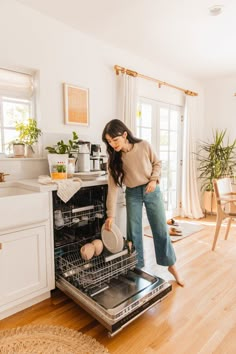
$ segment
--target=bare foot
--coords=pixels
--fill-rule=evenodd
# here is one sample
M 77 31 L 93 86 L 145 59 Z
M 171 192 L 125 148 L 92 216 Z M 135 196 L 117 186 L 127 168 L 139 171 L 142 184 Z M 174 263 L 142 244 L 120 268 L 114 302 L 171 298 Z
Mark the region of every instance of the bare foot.
M 177 270 L 175 265 L 170 266 L 168 267 L 168 271 L 173 275 L 177 283 L 178 284 L 183 287 L 184 287 L 185 283 L 184 285 L 184 280 L 180 278 L 180 277 Z

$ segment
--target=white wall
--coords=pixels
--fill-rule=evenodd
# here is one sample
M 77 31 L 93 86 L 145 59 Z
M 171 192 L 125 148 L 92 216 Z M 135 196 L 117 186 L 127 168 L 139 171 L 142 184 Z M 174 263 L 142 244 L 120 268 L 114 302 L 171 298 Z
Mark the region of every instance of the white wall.
M 77 131 L 81 139 L 89 140 L 94 143 L 100 143 L 102 130 L 107 121 L 116 117 L 116 82 L 113 66 L 117 64 L 187 89 L 199 92 L 200 110 L 200 115 L 198 124 L 199 134 L 201 134 L 201 121 L 203 114 L 203 93 L 202 86 L 197 82 L 177 74 L 168 69 L 122 50 L 109 46 L 63 24 L 39 13 L 12 0 L 0 0 L 0 67 L 12 67 L 29 68 L 39 71 L 40 83 L 39 107 L 40 111 L 40 121 L 39 125 L 43 132 L 44 145 L 54 143 L 65 136 L 70 135 L 73 130 Z M 62 86 L 63 82 L 89 88 L 90 127 L 74 126 L 64 125 L 63 110 L 63 97 Z
M 215 79 L 204 82 L 205 92 L 205 136 L 210 139 L 212 136 L 212 129 L 218 129 L 222 130 L 227 129 L 228 135 L 231 141 L 236 138 L 236 96 L 233 94 L 236 93 L 236 74 L 235 76 Z

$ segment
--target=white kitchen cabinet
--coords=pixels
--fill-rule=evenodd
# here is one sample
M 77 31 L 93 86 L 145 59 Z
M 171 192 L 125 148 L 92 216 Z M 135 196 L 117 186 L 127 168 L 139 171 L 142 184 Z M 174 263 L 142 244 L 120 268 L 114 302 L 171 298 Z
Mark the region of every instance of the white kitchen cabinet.
M 0 319 L 38 302 L 50 296 L 50 291 L 54 286 L 54 277 L 52 264 L 53 260 L 51 256 L 51 244 L 49 228 L 49 222 L 39 225 L 21 230 L 0 235 Z

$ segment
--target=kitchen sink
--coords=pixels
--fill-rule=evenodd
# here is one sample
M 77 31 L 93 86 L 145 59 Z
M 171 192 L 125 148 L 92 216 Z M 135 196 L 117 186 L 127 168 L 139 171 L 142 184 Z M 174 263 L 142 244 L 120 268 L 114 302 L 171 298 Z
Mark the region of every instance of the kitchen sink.
M 0 198 L 4 197 L 13 196 L 22 195 L 31 193 L 35 193 L 35 191 L 30 190 L 19 187 L 13 186 L 8 186 L 0 185 Z
M 25 187 L 15 182 L 3 182 L 0 185 L 0 216 L 1 220 L 0 225 L 0 232 L 7 232 L 13 229 L 19 228 L 34 224 L 43 222 L 49 218 L 49 200 L 47 192 L 41 192 L 37 190 L 24 188 Z

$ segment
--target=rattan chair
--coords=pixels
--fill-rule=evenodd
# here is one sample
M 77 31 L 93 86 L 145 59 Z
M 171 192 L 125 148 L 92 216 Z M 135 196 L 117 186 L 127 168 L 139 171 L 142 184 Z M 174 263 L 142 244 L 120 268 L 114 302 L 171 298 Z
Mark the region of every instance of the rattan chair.
M 236 217 L 236 193 L 232 191 L 232 186 L 230 178 L 221 178 L 223 179 L 213 180 L 214 191 L 216 199 L 217 207 L 217 211 L 216 226 L 214 238 L 212 248 L 212 250 L 215 250 L 216 245 L 220 230 L 223 219 L 229 218 L 228 222 L 225 235 L 225 240 L 227 240 L 231 224 L 232 219 Z

